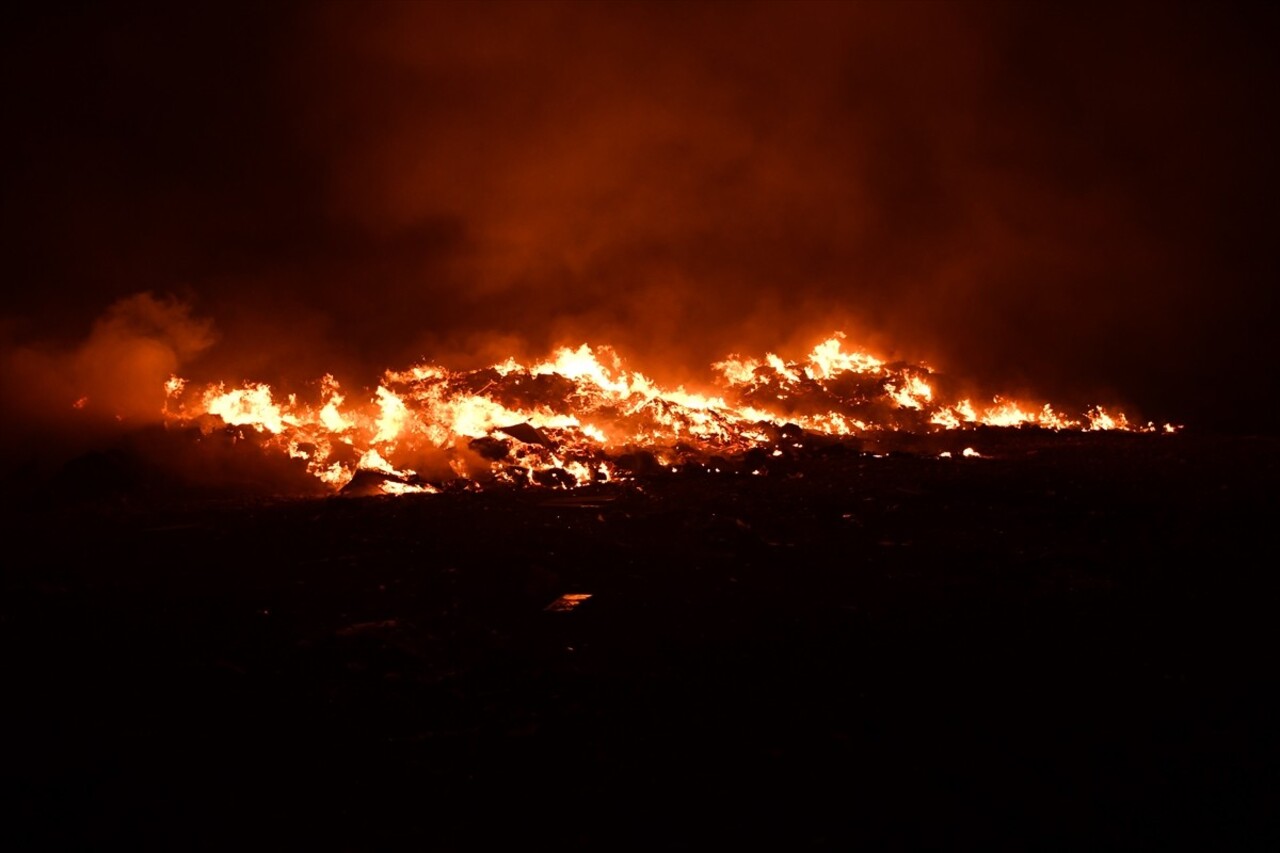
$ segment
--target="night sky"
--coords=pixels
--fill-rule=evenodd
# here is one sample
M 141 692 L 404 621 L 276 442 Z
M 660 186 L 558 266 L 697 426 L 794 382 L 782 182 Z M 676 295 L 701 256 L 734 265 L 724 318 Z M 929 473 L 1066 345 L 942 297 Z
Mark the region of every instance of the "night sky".
M 921 362 L 982 387 L 1072 405 L 1115 402 L 1142 418 L 1208 430 L 1275 432 L 1276 151 L 1277 17 L 1261 5 L 974 3 L 319 3 L 37 4 L 6 16 L 0 53 L 4 107 L 0 335 L 5 400 L 18 419 L 39 423 L 87 391 L 126 379 L 144 384 L 174 368 L 194 378 L 301 380 L 332 372 L 357 385 L 423 357 L 461 368 L 563 344 L 613 344 L 632 366 L 669 382 L 711 378 L 706 365 L 729 353 L 796 352 L 837 328 L 883 356 Z M 113 405 L 145 412 L 157 390 L 114 391 Z

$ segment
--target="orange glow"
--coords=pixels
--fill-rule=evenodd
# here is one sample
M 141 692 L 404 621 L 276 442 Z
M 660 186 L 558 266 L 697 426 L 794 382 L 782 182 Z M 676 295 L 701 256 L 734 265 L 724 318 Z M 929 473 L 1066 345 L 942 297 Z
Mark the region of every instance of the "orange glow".
M 200 389 L 175 376 L 166 383 L 166 417 L 171 424 L 198 424 L 203 430 L 249 428 L 240 435 L 304 461 L 310 474 L 337 491 L 362 470 L 382 479 L 380 490 L 387 495 L 436 491 L 443 482 L 462 480 L 476 488 L 491 482 L 566 488 L 631 477 L 618 463 L 624 455 L 645 451 L 664 469 L 763 448 L 774 458 L 786 455 L 782 447 L 801 447 L 795 438 L 779 447 L 782 428 L 825 436 L 873 436 L 886 430 L 937 433 L 983 426 L 1157 432 L 1155 425 L 1134 426 L 1124 414 L 1095 407 L 1078 418 L 1063 417 L 1050 406 L 997 397 L 983 409 L 966 399 L 942 400 L 929 370 L 921 365 L 895 366 L 858 349 L 846 349 L 838 332 L 795 361 L 770 352 L 760 359 L 731 355 L 713 365 L 719 388 L 714 396 L 661 386 L 641 373 L 626 370 L 619 356 L 609 347 L 560 348 L 543 360 L 524 365 L 511 358 L 487 368 L 462 372 L 426 364 L 386 371 L 372 392 L 351 398 L 330 374 L 318 381 L 313 406 L 290 394 L 281 399 L 267 384 L 248 382 L 229 388 L 220 382 Z M 963 457 L 980 455 L 966 446 Z

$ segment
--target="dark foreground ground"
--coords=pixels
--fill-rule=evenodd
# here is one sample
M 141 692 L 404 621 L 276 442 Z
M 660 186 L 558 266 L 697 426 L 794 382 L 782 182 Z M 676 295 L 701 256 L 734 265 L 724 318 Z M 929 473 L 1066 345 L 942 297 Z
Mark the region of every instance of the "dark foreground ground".
M 4 849 L 459 849 L 495 847 L 717 849 L 754 842 L 774 847 L 1160 849 L 1275 849 L 1278 831 L 1276 478 L 1280 441 L 1179 436 L 1062 436 L 999 440 L 983 460 L 867 456 L 845 448 L 773 465 L 764 475 L 672 475 L 574 492 L 531 490 L 398 498 L 161 500 L 120 494 L 20 500 L 7 508 L 0 630 L 4 716 L 0 736 Z M 572 611 L 546 610 L 567 592 L 593 595 Z

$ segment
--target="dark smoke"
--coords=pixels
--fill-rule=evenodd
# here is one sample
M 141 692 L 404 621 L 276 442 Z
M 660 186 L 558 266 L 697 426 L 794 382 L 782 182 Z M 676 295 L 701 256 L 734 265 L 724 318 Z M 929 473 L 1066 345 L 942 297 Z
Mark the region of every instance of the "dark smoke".
M 1255 431 L 1275 424 L 1276 402 L 1257 398 L 1277 366 L 1268 345 L 1277 268 L 1268 235 L 1276 180 L 1272 14 L 1259 4 L 516 3 L 32 6 L 7 26 L 3 64 L 11 135 L 4 141 L 5 319 L 22 370 L 42 370 L 34 341 L 66 351 L 108 304 L 138 291 L 187 293 L 219 325 L 219 342 L 186 363 L 192 378 L 308 379 L 332 371 L 347 383 L 370 384 L 381 369 L 425 357 L 462 367 L 511 354 L 539 354 L 555 343 L 611 343 L 635 366 L 662 379 L 694 381 L 727 352 L 794 351 L 840 327 L 884 356 L 921 361 L 994 390 L 1025 391 L 1070 407 L 1120 401 L 1141 417 Z M 60 367 L 36 390 L 18 381 L 17 399 L 74 393 Z M 148 379 L 168 356 L 123 352 Z

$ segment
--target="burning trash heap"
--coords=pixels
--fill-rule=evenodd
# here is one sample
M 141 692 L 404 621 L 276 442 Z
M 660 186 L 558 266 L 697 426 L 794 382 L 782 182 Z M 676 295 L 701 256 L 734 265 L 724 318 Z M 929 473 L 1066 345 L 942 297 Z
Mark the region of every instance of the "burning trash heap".
M 355 402 L 330 375 L 315 383 L 309 400 L 295 393 L 281 395 L 264 383 L 196 385 L 176 376 L 167 382 L 166 424 L 208 435 L 218 430 L 292 457 L 328 489 L 398 494 L 511 484 L 566 488 L 693 466 L 710 471 L 729 470 L 733 460 L 800 450 L 806 442 L 854 441 L 889 434 L 937 434 L 984 426 L 1086 431 L 1107 430 L 1154 432 L 1154 424 L 1134 425 L 1123 415 L 1095 407 L 1077 417 L 1063 416 L 1049 405 L 1031 406 L 998 397 L 984 407 L 966 399 L 948 399 L 937 390 L 943 381 L 922 365 L 889 363 L 846 345 L 838 332 L 795 361 L 769 353 L 762 360 L 732 355 L 714 365 L 720 395 L 709 396 L 661 387 L 639 372 L 629 372 L 609 347 L 560 348 L 545 360 L 525 365 L 512 359 L 481 369 L 457 371 L 427 364 L 385 372 L 373 394 Z

